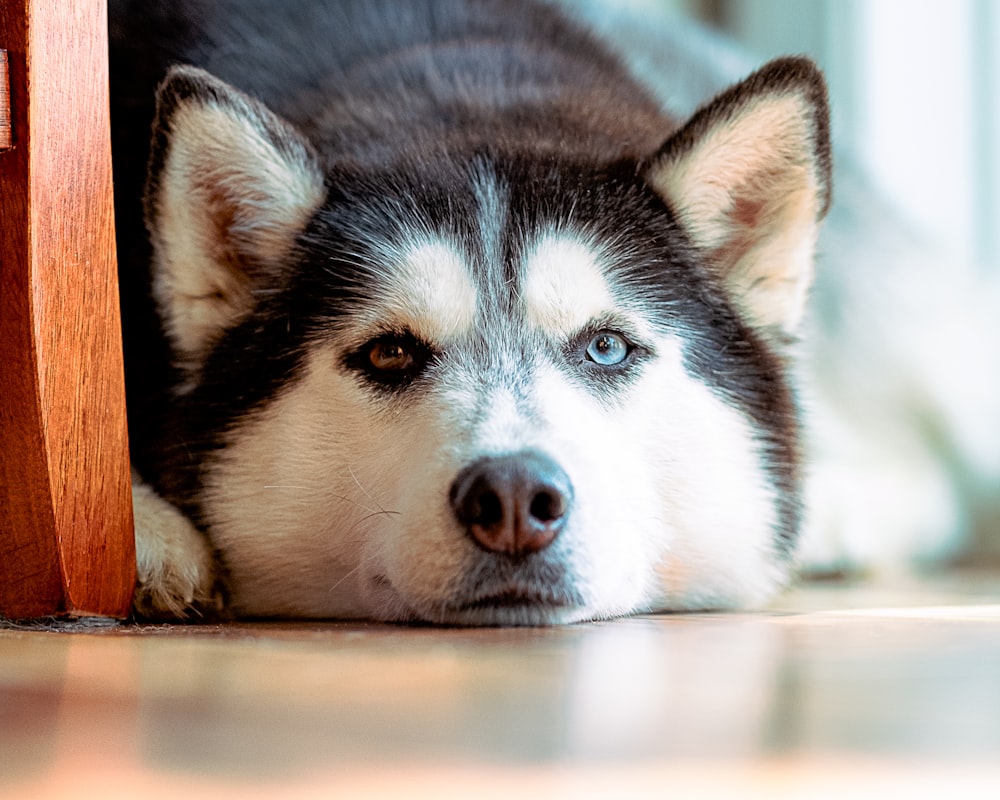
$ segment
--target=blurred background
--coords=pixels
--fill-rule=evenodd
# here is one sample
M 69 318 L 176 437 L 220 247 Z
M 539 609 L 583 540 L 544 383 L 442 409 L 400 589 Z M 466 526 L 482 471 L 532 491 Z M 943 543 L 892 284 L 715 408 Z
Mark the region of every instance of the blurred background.
M 801 349 L 802 395 L 808 422 L 808 519 L 802 548 L 804 569 L 815 574 L 878 573 L 1000 564 L 1000 4 L 994 0 L 562 0 L 610 42 L 680 120 L 710 96 L 774 56 L 806 53 L 822 67 L 829 83 L 835 156 L 834 202 L 818 246 L 816 283 Z
M 847 554 L 824 553 L 828 540 L 806 556 L 822 562 L 855 560 L 885 569 L 903 562 L 958 561 L 967 564 L 997 563 L 1000 552 L 1000 518 L 998 514 L 1000 429 L 1000 348 L 1000 290 L 1000 40 L 1000 3 L 987 0 L 676 0 L 673 10 L 691 15 L 741 43 L 753 57 L 768 58 L 785 53 L 805 53 L 816 59 L 828 77 L 841 180 L 862 182 L 873 198 L 883 201 L 899 239 L 885 256 L 899 261 L 897 275 L 888 282 L 885 303 L 901 295 L 914 304 L 898 317 L 890 307 L 880 312 L 902 329 L 881 355 L 886 362 L 908 362 L 922 373 L 913 386 L 913 375 L 896 374 L 892 363 L 875 366 L 903 384 L 884 396 L 887 416 L 903 415 L 940 459 L 950 511 L 926 509 L 927 520 L 915 519 L 901 507 L 895 517 L 912 531 L 886 532 L 902 540 L 879 553 L 876 544 L 846 543 Z M 824 296 L 821 277 L 819 303 L 840 301 L 861 316 L 879 312 L 871 297 L 859 297 L 857 287 L 843 287 Z M 919 508 L 933 488 L 917 478 L 902 496 L 891 494 L 884 501 Z M 913 415 L 904 392 L 932 394 L 935 407 Z M 928 353 L 925 324 L 949 328 L 934 343 L 942 352 Z M 820 253 L 820 267 L 838 269 L 838 247 Z M 867 242 L 872 220 L 855 220 L 851 231 Z M 867 209 L 873 200 L 856 198 L 849 184 L 843 203 Z M 923 282 L 921 287 L 893 286 L 910 280 Z M 905 351 L 908 347 L 923 348 L 927 357 Z M 908 274 L 907 265 L 919 260 L 921 264 Z M 860 323 L 878 331 L 872 319 Z M 822 363 L 812 373 L 822 379 Z
M 1000 263 L 1000 3 L 988 0 L 664 0 L 676 11 L 687 13 L 727 33 L 757 55 L 767 58 L 784 53 L 804 53 L 813 57 L 827 74 L 834 111 L 834 136 L 840 149 L 852 154 L 876 187 L 903 217 L 960 256 L 996 268 Z

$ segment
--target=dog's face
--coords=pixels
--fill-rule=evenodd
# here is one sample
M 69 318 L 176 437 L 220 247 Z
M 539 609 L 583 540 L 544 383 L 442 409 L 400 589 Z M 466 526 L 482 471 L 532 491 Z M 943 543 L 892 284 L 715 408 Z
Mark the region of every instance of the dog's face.
M 764 601 L 784 581 L 797 522 L 795 414 L 779 350 L 803 311 L 816 223 L 827 203 L 825 110 L 815 74 L 799 62 L 781 62 L 716 101 L 644 162 L 554 164 L 550 158 L 469 152 L 402 161 L 377 172 L 321 163 L 308 142 L 262 107 L 196 69 L 177 69 L 162 88 L 147 210 L 156 254 L 154 286 L 167 333 L 186 375 L 176 397 L 190 436 L 205 443 L 198 496 L 190 500 L 229 572 L 234 609 L 242 613 L 498 624 L 559 622 L 659 609 L 745 605 Z

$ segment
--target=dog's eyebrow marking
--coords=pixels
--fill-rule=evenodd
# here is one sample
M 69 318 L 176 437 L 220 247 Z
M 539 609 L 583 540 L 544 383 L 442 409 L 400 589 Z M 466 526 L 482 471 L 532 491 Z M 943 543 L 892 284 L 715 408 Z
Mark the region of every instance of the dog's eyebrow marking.
M 615 304 L 599 262 L 600 255 L 581 240 L 566 234 L 548 234 L 539 238 L 527 252 L 524 268 L 524 299 L 528 323 L 552 335 L 568 338 L 577 333 L 594 319 L 607 315 Z
M 473 326 L 477 308 L 477 294 L 464 256 L 458 248 L 443 239 L 429 239 L 413 243 L 400 257 L 397 269 L 387 272 L 390 287 L 379 308 L 380 324 L 406 329 L 427 342 L 434 343 L 446 342 L 467 334 Z

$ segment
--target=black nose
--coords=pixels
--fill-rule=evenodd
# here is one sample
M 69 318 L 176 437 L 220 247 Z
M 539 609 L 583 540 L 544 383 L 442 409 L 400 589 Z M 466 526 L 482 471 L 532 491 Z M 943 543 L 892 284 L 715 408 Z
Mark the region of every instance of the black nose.
M 553 459 L 537 451 L 526 450 L 508 455 L 482 458 L 462 471 L 451 486 L 450 501 L 456 518 L 476 543 L 488 551 L 519 556 L 543 550 L 555 540 L 564 527 L 572 502 L 572 485 L 567 475 Z

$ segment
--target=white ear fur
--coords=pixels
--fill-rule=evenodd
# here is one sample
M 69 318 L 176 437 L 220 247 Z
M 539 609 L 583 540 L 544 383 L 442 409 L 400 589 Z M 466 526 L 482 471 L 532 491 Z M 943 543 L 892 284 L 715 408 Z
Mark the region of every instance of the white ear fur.
M 195 368 L 208 347 L 225 328 L 237 322 L 254 306 L 254 286 L 277 270 L 303 227 L 325 198 L 324 177 L 312 147 L 293 128 L 256 101 L 205 72 L 191 67 L 174 67 L 159 89 L 146 200 L 146 215 L 154 249 L 153 290 L 168 334 L 183 364 Z
M 802 319 L 813 274 L 813 257 L 819 222 L 830 204 L 830 152 L 825 84 L 817 68 L 805 58 L 775 60 L 704 107 L 664 145 L 652 162 L 647 179 L 671 206 L 695 244 L 721 276 L 732 297 L 751 323 L 763 329 L 777 329 L 784 334 L 792 333 Z

